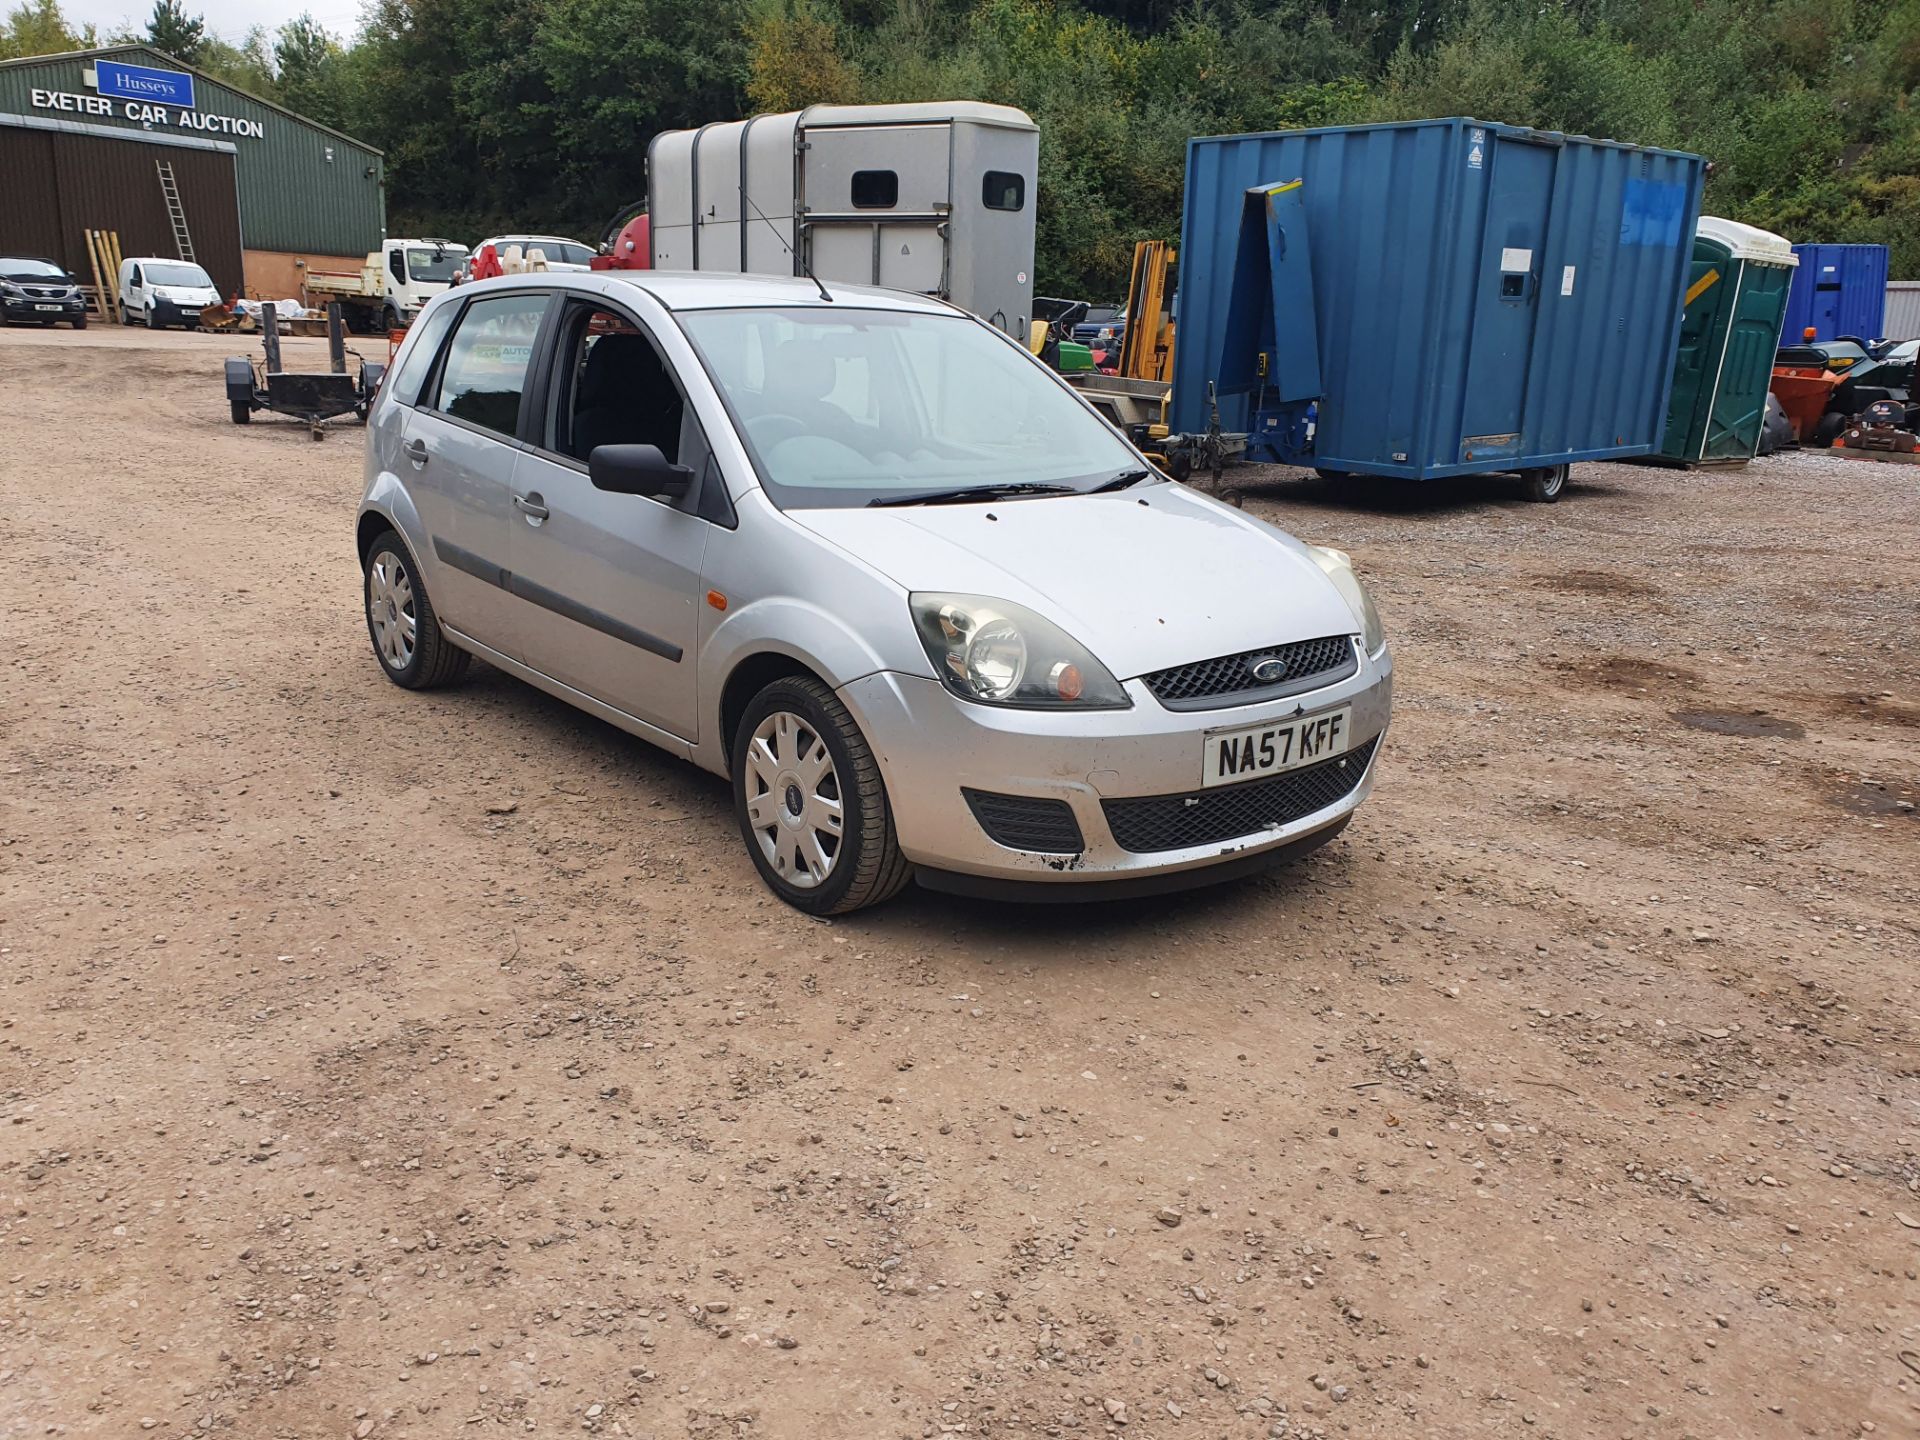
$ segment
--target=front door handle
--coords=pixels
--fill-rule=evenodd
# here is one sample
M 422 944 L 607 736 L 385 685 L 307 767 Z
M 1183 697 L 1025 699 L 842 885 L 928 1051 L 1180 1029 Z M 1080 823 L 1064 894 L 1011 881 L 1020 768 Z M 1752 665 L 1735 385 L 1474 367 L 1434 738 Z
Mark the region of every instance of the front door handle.
M 545 521 L 549 516 L 549 509 L 542 502 L 542 496 L 537 492 L 532 492 L 526 495 L 514 495 L 514 505 L 530 519 L 536 521 Z
M 402 447 L 403 453 L 406 457 L 417 465 L 424 465 L 429 457 L 428 449 L 423 440 L 414 439 L 404 443 Z

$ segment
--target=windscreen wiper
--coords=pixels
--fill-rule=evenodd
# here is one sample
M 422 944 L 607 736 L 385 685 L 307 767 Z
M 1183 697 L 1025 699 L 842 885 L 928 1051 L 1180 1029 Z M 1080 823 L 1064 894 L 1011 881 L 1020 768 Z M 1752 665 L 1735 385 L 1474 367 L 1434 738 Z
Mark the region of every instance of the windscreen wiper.
M 994 485 L 947 489 L 879 497 L 867 502 L 869 508 L 929 504 L 965 503 L 1015 497 L 1071 494 L 1080 493 L 1074 486 L 1040 482 L 1014 482 Z
M 1153 478 L 1154 472 L 1146 468 L 1137 468 L 1120 471 L 1088 492 L 1095 494 L 1124 489 Z

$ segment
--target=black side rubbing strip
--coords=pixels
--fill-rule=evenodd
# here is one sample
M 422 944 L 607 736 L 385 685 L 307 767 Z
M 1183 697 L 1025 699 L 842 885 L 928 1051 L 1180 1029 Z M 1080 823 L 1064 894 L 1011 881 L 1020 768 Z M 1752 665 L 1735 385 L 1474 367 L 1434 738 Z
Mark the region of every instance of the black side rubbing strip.
M 453 568 L 469 574 L 487 583 L 503 589 L 508 587 L 509 574 L 505 569 L 461 547 L 455 545 L 439 537 L 435 537 L 433 542 L 436 558 Z
M 434 543 L 435 554 L 442 562 L 561 616 L 677 663 L 683 659 L 683 649 L 619 619 L 581 604 L 573 599 L 511 572 L 467 550 L 435 536 Z

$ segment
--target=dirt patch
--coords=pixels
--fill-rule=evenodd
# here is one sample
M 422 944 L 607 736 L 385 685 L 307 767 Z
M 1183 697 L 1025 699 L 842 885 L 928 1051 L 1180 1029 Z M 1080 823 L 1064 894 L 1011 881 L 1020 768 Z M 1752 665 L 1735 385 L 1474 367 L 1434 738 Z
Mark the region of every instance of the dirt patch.
M 1920 704 L 1901 700 L 1885 695 L 1853 693 L 1849 694 L 1814 696 L 1807 697 L 1831 713 L 1878 724 L 1888 724 L 1906 727 L 1920 727 Z
M 1533 583 L 1544 589 L 1621 598 L 1651 598 L 1662 594 L 1657 587 L 1633 578 L 1615 573 L 1593 570 L 1573 570 L 1538 576 Z
M 1580 686 L 1631 692 L 1646 692 L 1679 689 L 1688 690 L 1698 688 L 1702 681 L 1695 671 L 1681 666 L 1638 657 L 1613 655 L 1590 660 L 1567 662 L 1559 667 L 1568 682 Z
M 1829 781 L 1822 786 L 1828 801 L 1854 814 L 1878 818 L 1891 816 L 1912 818 L 1920 815 L 1920 785 L 1910 782 L 1886 781 L 1864 779 L 1833 784 Z
M 1775 738 L 1802 739 L 1806 733 L 1804 726 L 1760 711 L 1738 712 L 1719 710 L 1674 711 L 1671 718 L 1683 725 L 1715 734 L 1746 738 Z

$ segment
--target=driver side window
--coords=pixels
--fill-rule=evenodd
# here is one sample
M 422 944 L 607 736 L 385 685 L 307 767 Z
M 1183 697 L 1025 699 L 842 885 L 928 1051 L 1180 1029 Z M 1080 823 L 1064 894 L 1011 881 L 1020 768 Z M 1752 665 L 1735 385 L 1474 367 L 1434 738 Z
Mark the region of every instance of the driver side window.
M 584 463 L 596 446 L 614 444 L 649 444 L 658 448 L 669 463 L 680 463 L 685 430 L 693 423 L 679 387 L 649 336 L 623 314 L 604 308 L 577 304 L 563 330 L 556 365 L 558 403 L 552 425 L 552 450 Z

